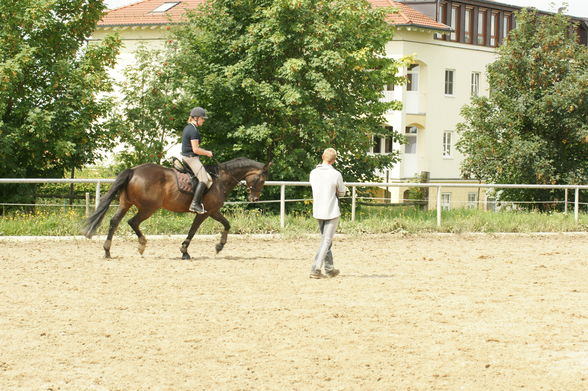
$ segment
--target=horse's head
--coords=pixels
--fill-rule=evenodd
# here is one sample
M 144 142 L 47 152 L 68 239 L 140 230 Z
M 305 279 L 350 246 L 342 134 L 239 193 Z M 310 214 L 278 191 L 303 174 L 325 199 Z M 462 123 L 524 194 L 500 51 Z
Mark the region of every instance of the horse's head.
M 263 168 L 259 169 L 252 170 L 246 174 L 245 179 L 246 184 L 249 194 L 249 201 L 254 202 L 259 200 L 261 191 L 268 176 L 268 171 L 272 164 L 272 161 L 263 166 Z

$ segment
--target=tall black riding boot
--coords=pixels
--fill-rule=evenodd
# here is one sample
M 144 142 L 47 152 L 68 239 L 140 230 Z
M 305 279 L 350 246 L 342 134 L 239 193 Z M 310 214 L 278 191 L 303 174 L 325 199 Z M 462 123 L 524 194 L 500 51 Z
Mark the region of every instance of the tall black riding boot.
M 203 214 L 207 212 L 206 211 L 203 206 L 202 201 L 202 197 L 204 193 L 207 188 L 206 184 L 202 182 L 199 182 L 196 186 L 196 187 L 193 200 L 189 209 L 190 212 L 194 212 L 199 214 Z

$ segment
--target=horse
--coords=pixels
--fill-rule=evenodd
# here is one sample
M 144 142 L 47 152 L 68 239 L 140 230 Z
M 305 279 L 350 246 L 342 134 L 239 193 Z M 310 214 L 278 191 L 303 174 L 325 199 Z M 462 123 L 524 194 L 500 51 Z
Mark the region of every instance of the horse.
M 116 178 L 111 188 L 102 199 L 93 215 L 88 218 L 83 229 L 83 234 L 90 239 L 101 223 L 113 199 L 120 192 L 120 202 L 117 210 L 111 219 L 107 237 L 104 243 L 105 258 L 111 258 L 110 250 L 114 233 L 119 223 L 131 206 L 135 205 L 139 211 L 127 222 L 138 236 L 140 255 L 144 252 L 147 240 L 139 228 L 140 224 L 158 210 L 162 208 L 175 212 L 188 212 L 192 199 L 192 194 L 179 191 L 175 170 L 160 165 L 148 163 L 124 170 Z M 230 224 L 220 211 L 228 195 L 238 183 L 245 179 L 249 201 L 254 202 L 258 200 L 272 163 L 264 164 L 245 158 L 237 158 L 212 167 L 217 172 L 212 185 L 205 193 L 202 200 L 206 213 L 196 215 L 189 230 L 187 238 L 183 242 L 181 247 L 182 259 L 189 260 L 188 246 L 201 224 L 210 216 L 224 226 L 220 241 L 215 247 L 217 254 L 222 250 L 227 241 Z

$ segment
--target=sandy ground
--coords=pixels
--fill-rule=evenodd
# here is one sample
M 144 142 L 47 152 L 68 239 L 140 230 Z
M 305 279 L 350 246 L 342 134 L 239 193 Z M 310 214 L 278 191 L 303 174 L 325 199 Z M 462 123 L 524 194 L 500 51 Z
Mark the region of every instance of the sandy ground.
M 224 251 L 215 257 L 216 237 L 194 240 L 191 246 L 192 261 L 180 260 L 180 238 L 150 239 L 144 256 L 138 255 L 133 238 L 114 238 L 111 262 L 102 258 L 102 240 L 75 239 L 63 241 L 39 240 L 13 241 L 0 237 L 0 390 L 443 390 L 588 390 L 588 234 L 524 235 L 447 235 L 415 236 L 386 235 L 336 238 L 334 249 L 336 267 L 342 270 L 336 279 L 314 280 L 307 278 L 318 237 L 295 240 L 230 236 Z

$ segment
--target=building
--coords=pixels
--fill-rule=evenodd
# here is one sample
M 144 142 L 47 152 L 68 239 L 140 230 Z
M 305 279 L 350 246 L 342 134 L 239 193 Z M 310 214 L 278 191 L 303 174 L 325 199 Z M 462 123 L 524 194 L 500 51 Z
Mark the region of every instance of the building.
M 409 1 L 369 0 L 374 7 L 393 6 L 400 11 L 389 16 L 389 20 L 397 29 L 393 40 L 386 45 L 386 54 L 394 59 L 413 55 L 414 61 L 405 71 L 408 83 L 402 86 L 384 86 L 384 98 L 403 101 L 403 110 L 388 113 L 384 126 L 390 126 L 406 136 L 407 143 L 403 145 L 393 143 L 390 139 L 374 135 L 372 148 L 368 153 L 389 153 L 393 150 L 400 150 L 401 160 L 393 169 L 379 173 L 384 181 L 413 182 L 417 181 L 470 183 L 460 175 L 460 164 L 463 158 L 455 147 L 458 136 L 455 129 L 461 119 L 460 110 L 475 95 L 488 94 L 488 86 L 485 74 L 486 65 L 494 61 L 496 49 L 506 38 L 509 31 L 516 27 L 514 12 L 521 8 L 498 2 L 487 0 L 415 0 Z M 114 76 L 120 78 L 122 69 L 133 62 L 133 53 L 140 44 L 152 47 L 163 47 L 170 24 L 181 23 L 185 9 L 194 8 L 204 0 L 173 1 L 159 0 L 146 0 L 109 11 L 99 23 L 92 39 L 97 40 L 114 31 L 120 33 L 124 46 Z M 482 207 L 487 201 L 485 194 L 474 186 L 470 188 L 450 188 L 441 192 L 443 207 Z M 378 192 L 387 202 L 398 203 L 406 201 L 409 187 L 391 188 L 390 192 L 383 188 Z M 580 42 L 588 43 L 588 27 L 586 20 L 578 19 L 577 35 Z M 430 208 L 437 202 L 434 191 L 428 196 Z

